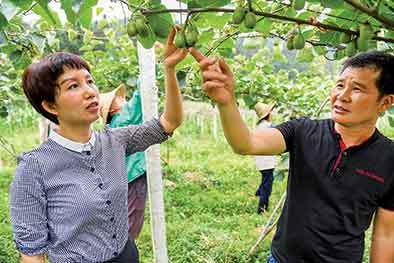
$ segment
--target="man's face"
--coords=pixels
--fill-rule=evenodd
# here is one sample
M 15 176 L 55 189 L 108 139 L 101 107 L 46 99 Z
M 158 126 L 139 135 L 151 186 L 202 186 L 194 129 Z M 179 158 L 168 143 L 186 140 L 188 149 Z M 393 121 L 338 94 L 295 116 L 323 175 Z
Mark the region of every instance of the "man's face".
M 380 113 L 385 110 L 384 102 L 386 97 L 379 98 L 379 93 L 376 84 L 376 80 L 380 73 L 381 72 L 371 68 L 366 67 L 362 68 L 358 68 L 348 67 L 341 73 L 335 86 L 331 92 L 331 112 L 332 118 L 335 122 L 344 126 L 351 127 L 370 125 L 376 126 L 375 125 Z

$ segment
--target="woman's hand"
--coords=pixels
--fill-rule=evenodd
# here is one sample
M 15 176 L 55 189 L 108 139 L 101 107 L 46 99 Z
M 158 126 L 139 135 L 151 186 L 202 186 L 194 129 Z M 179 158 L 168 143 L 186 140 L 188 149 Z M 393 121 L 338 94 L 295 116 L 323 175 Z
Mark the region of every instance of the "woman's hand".
M 164 53 L 164 64 L 167 69 L 174 69 L 177 64 L 185 58 L 188 53 L 188 49 L 180 49 L 174 46 L 174 40 L 177 30 L 180 30 L 180 26 L 178 25 L 172 29 L 168 36 L 167 41 L 167 42 Z

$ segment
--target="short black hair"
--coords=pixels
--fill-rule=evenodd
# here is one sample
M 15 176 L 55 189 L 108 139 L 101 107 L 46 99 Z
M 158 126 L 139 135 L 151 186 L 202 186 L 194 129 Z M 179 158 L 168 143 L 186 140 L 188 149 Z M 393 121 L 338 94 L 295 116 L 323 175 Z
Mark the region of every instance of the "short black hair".
M 394 68 L 394 55 L 390 54 L 383 51 L 378 51 L 374 50 L 357 54 L 357 55 L 346 60 L 343 65 L 342 72 L 348 67 L 357 68 L 362 68 L 366 67 L 374 69 L 377 71 L 380 71 L 380 73 L 376 80 L 376 85 L 378 89 L 380 97 L 382 97 L 385 95 L 394 94 L 394 76 L 393 72 Z
M 25 70 L 22 77 L 22 86 L 25 94 L 31 104 L 36 110 L 39 113 L 56 124 L 59 124 L 57 116 L 46 111 L 41 104 L 44 100 L 50 103 L 54 103 L 57 92 L 57 80 L 60 75 L 64 73 L 65 68 L 80 69 L 85 69 L 90 73 L 90 68 L 87 62 L 77 55 L 65 52 L 56 52 L 45 57 L 39 61 L 28 66 Z

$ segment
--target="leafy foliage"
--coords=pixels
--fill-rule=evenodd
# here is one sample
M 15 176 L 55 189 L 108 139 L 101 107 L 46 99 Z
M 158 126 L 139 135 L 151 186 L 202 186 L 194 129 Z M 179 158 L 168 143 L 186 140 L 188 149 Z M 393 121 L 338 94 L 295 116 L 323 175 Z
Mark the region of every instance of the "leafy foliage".
M 192 23 L 198 30 L 199 38 L 195 45 L 205 54 L 226 57 L 236 73 L 238 87 L 237 95 L 241 103 L 250 108 L 258 99 L 276 101 L 283 106 L 282 112 L 287 116 L 307 115 L 315 110 L 327 94 L 331 81 L 328 72 L 306 73 L 305 68 L 311 67 L 313 63 L 323 65 L 322 57 L 331 60 L 339 60 L 354 54 L 357 50 L 375 48 L 389 51 L 393 50 L 394 34 L 394 6 L 390 0 L 358 0 L 332 1 L 308 0 L 303 6 L 292 1 L 246 0 L 231 1 L 227 0 L 204 1 L 182 0 L 187 9 L 170 11 L 158 0 L 128 0 L 129 11 L 124 18 L 113 21 L 104 18 L 95 22 L 93 14 L 103 11 L 96 8 L 98 0 L 60 0 L 61 8 L 66 13 L 67 22 L 60 20 L 58 11 L 53 10 L 48 0 L 3 0 L 0 9 L 0 49 L 2 64 L 0 95 L 0 116 L 9 116 L 15 107 L 22 107 L 26 102 L 21 94 L 18 77 L 27 65 L 46 54 L 56 51 L 64 50 L 80 54 L 86 58 L 93 66 L 93 74 L 98 84 L 104 91 L 114 87 L 123 82 L 131 86 L 135 85 L 138 74 L 136 53 L 135 49 L 137 40 L 146 48 L 152 48 L 157 41 L 164 43 L 167 35 L 181 12 L 187 16 L 184 27 Z M 206 100 L 200 90 L 198 70 L 190 57 L 179 66 L 179 76 L 182 82 L 186 84 L 185 93 L 188 98 Z M 126 35 L 126 23 L 145 16 L 144 20 L 148 33 L 131 39 Z M 234 10 L 240 7 L 253 13 L 257 20 L 255 25 L 245 25 L 245 21 L 235 24 L 233 14 Z M 293 38 L 304 41 L 297 41 L 299 50 L 289 52 L 283 42 Z M 29 11 L 39 15 L 40 20 L 27 23 L 23 18 Z M 158 66 L 159 87 L 163 86 L 162 72 Z

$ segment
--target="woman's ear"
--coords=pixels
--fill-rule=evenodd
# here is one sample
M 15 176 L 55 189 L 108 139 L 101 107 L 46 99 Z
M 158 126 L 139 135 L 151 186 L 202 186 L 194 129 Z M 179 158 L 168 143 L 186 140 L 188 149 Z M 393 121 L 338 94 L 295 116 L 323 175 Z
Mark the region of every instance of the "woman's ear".
M 57 116 L 57 111 L 54 103 L 50 103 L 44 100 L 43 100 L 41 104 L 44 109 L 48 112 L 52 114 Z

